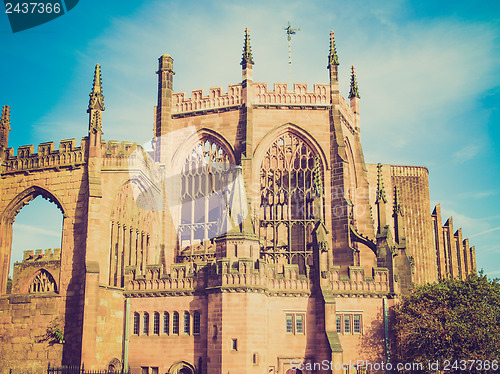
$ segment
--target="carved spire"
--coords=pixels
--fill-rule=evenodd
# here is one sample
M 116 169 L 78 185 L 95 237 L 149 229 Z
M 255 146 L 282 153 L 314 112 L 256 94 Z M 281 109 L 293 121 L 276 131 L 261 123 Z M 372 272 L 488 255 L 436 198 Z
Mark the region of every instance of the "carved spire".
M 405 246 L 405 232 L 404 223 L 402 218 L 403 216 L 403 212 L 400 199 L 399 192 L 399 187 L 395 185 L 394 196 L 394 207 L 393 211 L 395 235 L 396 242 L 402 247 Z
M 329 54 L 328 67 L 329 67 L 333 65 L 338 66 L 339 64 L 339 62 L 335 44 L 334 31 L 333 33 L 333 29 L 330 33 L 330 50 Z
M 381 203 L 379 202 L 387 203 L 387 200 L 384 188 L 383 180 L 382 175 L 382 165 L 380 162 L 377 166 L 378 172 L 378 179 L 377 194 L 377 198 L 376 203 Z
M 399 187 L 397 186 L 395 186 L 394 201 L 394 217 L 401 216 L 403 216 L 403 213 L 399 195 Z
M 88 109 L 95 109 L 103 111 L 105 110 L 104 103 L 104 96 L 102 92 L 102 82 L 101 75 L 100 66 L 98 63 L 95 68 L 93 83 L 92 90 L 89 96 L 90 96 L 89 105 Z
M 241 65 L 245 66 L 246 64 L 253 65 L 254 63 L 252 56 L 251 50 L 250 39 L 249 30 L 247 27 L 245 30 L 245 37 L 243 51 Z
M 351 68 L 351 73 L 350 90 L 349 97 L 350 99 L 355 98 L 360 98 L 357 82 L 355 73 L 355 69 L 353 65 Z
M 386 205 L 387 201 L 386 195 L 383 182 L 382 171 L 382 164 L 378 163 L 377 167 L 378 171 L 377 194 L 376 202 L 377 206 L 378 229 L 377 232 L 378 236 L 380 234 L 387 233 L 387 209 Z
M 87 112 L 89 113 L 89 133 L 96 132 L 100 132 L 102 135 L 102 113 L 105 109 L 104 104 L 104 96 L 102 92 L 102 82 L 101 75 L 100 66 L 98 63 L 95 68 L 92 90 L 90 94 L 89 104 Z

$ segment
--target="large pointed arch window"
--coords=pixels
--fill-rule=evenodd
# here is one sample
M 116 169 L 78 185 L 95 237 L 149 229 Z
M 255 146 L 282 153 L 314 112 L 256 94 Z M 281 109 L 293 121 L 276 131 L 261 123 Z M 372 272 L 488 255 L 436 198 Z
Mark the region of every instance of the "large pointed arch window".
M 225 231 L 223 227 L 228 194 L 228 187 L 234 177 L 234 161 L 231 156 L 231 151 L 216 139 L 208 136 L 201 138 L 194 146 L 186 158 L 182 168 L 181 179 L 181 219 L 178 231 L 180 250 L 179 256 L 181 261 L 193 261 L 206 260 L 215 256 L 215 249 L 213 239 Z
M 35 276 L 29 287 L 28 292 L 31 293 L 40 293 L 53 292 L 57 292 L 57 288 L 56 283 L 54 279 L 50 273 L 43 269 L 41 269 Z
M 319 182 L 322 186 L 322 166 L 319 158 L 308 144 L 300 137 L 292 132 L 287 132 L 278 137 L 268 149 L 261 165 L 260 180 L 260 210 L 259 214 L 260 224 L 259 234 L 261 241 L 261 256 L 268 261 L 280 264 L 298 264 L 300 273 L 305 273 L 306 265 L 312 265 L 313 233 L 316 219 L 314 209 L 315 190 Z

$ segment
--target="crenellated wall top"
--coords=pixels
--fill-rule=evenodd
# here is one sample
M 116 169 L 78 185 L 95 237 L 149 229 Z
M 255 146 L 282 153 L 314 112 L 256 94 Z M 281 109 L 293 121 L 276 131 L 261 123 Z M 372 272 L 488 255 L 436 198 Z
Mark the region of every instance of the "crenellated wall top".
M 286 265 L 278 272 L 279 266 L 275 264 L 269 264 L 262 261 L 255 262 L 250 259 L 233 259 L 225 258 L 201 266 L 188 263 L 173 264 L 169 274 L 164 274 L 161 266 L 147 266 L 145 275 L 137 275 L 138 268 L 132 267 L 128 268 L 128 280 L 126 288 L 130 295 L 144 296 L 144 293 L 151 296 L 160 295 L 166 292 L 171 293 L 191 291 L 201 291 L 215 288 L 228 289 L 232 288 L 241 290 L 237 292 L 265 292 L 269 294 L 300 295 L 307 295 L 311 293 L 312 281 L 311 275 L 300 274 L 298 265 Z M 341 277 L 340 272 L 340 267 L 332 267 L 329 276 L 332 292 L 338 294 L 385 294 L 389 292 L 389 277 L 388 270 L 384 268 L 373 269 L 372 277 L 365 277 L 364 268 L 350 267 L 348 277 Z
M 80 147 L 76 147 L 76 138 L 59 141 L 59 149 L 55 149 L 55 145 L 53 141 L 39 144 L 36 153 L 34 145 L 26 145 L 18 147 L 17 155 L 14 155 L 14 148 L 7 148 L 7 157 L 5 161 L 5 173 L 21 171 L 25 171 L 58 167 L 77 167 L 85 163 L 85 149 L 87 138 L 82 138 Z
M 80 147 L 76 147 L 76 139 L 72 138 L 72 139 L 61 140 L 59 143 L 59 149 L 55 150 L 55 143 L 52 141 L 38 144 L 37 153 L 34 152 L 35 149 L 34 145 L 29 145 L 19 146 L 17 151 L 17 155 L 14 156 L 13 148 L 8 148 L 8 159 L 19 159 L 32 157 L 36 157 L 47 156 L 60 153 L 64 153 L 81 150 L 85 148 L 86 140 L 85 138 L 82 138 Z
M 417 177 L 428 176 L 428 170 L 426 167 L 420 166 L 410 166 L 394 165 L 390 165 L 391 171 L 391 175 L 394 176 Z
M 37 262 L 44 261 L 42 262 L 51 261 L 59 261 L 61 254 L 61 248 L 56 248 L 50 249 L 25 250 L 23 254 L 23 262 Z
M 312 106 L 326 106 L 330 105 L 330 86 L 327 84 L 314 84 L 312 91 L 308 91 L 307 83 L 295 83 L 292 91 L 288 91 L 287 83 L 274 83 L 273 90 L 269 90 L 267 82 L 254 82 L 250 88 L 247 100 L 250 103 L 256 105 L 289 105 Z M 178 92 L 173 94 L 172 99 L 172 113 L 176 114 L 197 111 L 228 108 L 241 105 L 243 102 L 243 92 L 242 83 L 229 85 L 226 93 L 224 93 L 222 87 L 211 87 L 207 96 L 202 89 L 192 90 L 190 98 L 186 97 L 186 92 Z M 348 111 L 344 107 L 345 116 L 351 120 L 352 112 L 347 105 Z
M 172 96 L 172 114 L 178 113 L 227 107 L 238 105 L 242 103 L 242 84 L 232 84 L 228 86 L 228 92 L 223 94 L 222 87 L 216 87 L 210 88 L 208 96 L 204 95 L 203 89 L 192 90 L 191 98 L 186 98 L 186 93 L 182 92 L 174 93 Z
M 326 84 L 314 84 L 313 91 L 309 92 L 306 83 L 295 83 L 292 91 L 289 92 L 287 83 L 274 83 L 274 87 L 272 91 L 268 90 L 268 84 L 265 82 L 255 82 L 252 87 L 253 89 L 253 104 L 268 104 L 273 105 L 277 104 L 286 105 L 330 105 L 330 86 Z
M 140 145 L 134 141 L 134 143 L 127 141 L 121 141 L 121 142 L 114 140 L 110 140 L 106 142 L 102 140 L 101 146 L 103 157 L 127 157 L 131 155 Z

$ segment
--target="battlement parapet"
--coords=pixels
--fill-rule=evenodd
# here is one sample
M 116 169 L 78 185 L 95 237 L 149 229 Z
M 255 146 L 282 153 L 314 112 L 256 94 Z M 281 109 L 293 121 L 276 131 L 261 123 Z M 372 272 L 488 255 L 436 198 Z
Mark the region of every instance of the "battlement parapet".
M 172 113 L 179 113 L 228 107 L 242 104 L 242 84 L 233 84 L 228 86 L 228 92 L 224 94 L 222 91 L 222 87 L 214 87 L 209 89 L 209 96 L 204 95 L 203 89 L 193 90 L 190 98 L 186 98 L 186 93 L 182 92 L 174 93 L 172 96 Z
M 106 141 L 101 141 L 101 145 L 104 157 L 127 157 L 131 155 L 135 151 L 139 145 L 138 143 L 133 143 L 129 141 L 121 141 L 121 142 L 114 140 Z
M 341 276 L 341 270 L 339 266 L 335 266 L 330 269 L 330 284 L 334 293 L 346 293 L 350 294 L 355 293 L 377 292 L 382 293 L 386 293 L 390 291 L 389 282 L 389 270 L 385 268 L 374 268 L 372 272 L 372 277 L 366 277 L 364 268 L 358 267 L 350 266 L 348 270 L 348 276 L 346 277 Z
M 310 294 L 311 286 L 311 281 L 306 275 L 300 274 L 298 265 L 284 265 L 282 273 L 276 273 L 277 265 L 268 264 L 261 260 L 224 258 L 208 263 L 180 263 L 171 265 L 169 274 L 162 274 L 163 267 L 159 265 L 147 265 L 143 275 L 139 275 L 135 266 L 127 267 L 127 291 L 162 292 L 192 292 L 209 288 L 219 288 L 250 289 L 264 291 L 273 293 Z
M 85 163 L 85 152 L 86 138 L 82 138 L 81 147 L 76 147 L 76 139 L 61 140 L 59 144 L 59 149 L 55 150 L 54 141 L 42 143 L 38 145 L 38 152 L 34 153 L 35 145 L 27 145 L 18 147 L 17 155 L 15 157 L 13 148 L 7 149 L 7 157 L 5 161 L 6 168 L 4 172 L 9 173 L 21 171 L 28 171 L 42 169 L 65 167 L 77 167 Z
M 272 294 L 301 295 L 311 294 L 312 283 L 309 275 L 300 274 L 298 265 L 282 265 L 283 272 L 277 273 L 278 265 L 265 263 L 261 260 L 224 258 L 210 263 L 196 264 L 185 263 L 172 265 L 170 274 L 162 274 L 162 265 L 147 266 L 145 274 L 136 276 L 136 267 L 129 267 L 127 292 L 142 291 L 148 293 L 157 291 L 161 294 L 167 292 L 172 293 L 201 291 L 214 288 L 229 289 L 258 290 Z M 348 276 L 342 276 L 340 267 L 336 266 L 329 270 L 332 293 L 349 295 L 356 294 L 386 294 L 390 292 L 389 281 L 389 270 L 385 268 L 374 268 L 371 277 L 365 276 L 365 270 L 361 267 L 349 267 Z
M 196 277 L 190 263 L 184 264 L 174 264 L 172 265 L 170 274 L 163 274 L 163 265 L 147 265 L 145 271 L 145 275 L 140 275 L 137 266 L 130 266 L 126 267 L 126 275 L 128 282 L 126 287 L 128 291 L 187 291 L 185 290 L 193 291 L 204 284 L 203 278 Z
M 53 261 L 60 261 L 61 255 L 61 248 L 56 248 L 52 249 L 48 249 L 26 250 L 23 253 L 23 262 L 37 262 L 44 261 L 42 262 Z
M 314 84 L 313 92 L 307 92 L 307 84 L 303 83 L 295 83 L 293 92 L 288 92 L 286 83 L 274 83 L 274 87 L 272 91 L 269 91 L 266 82 L 255 82 L 253 85 L 254 97 L 253 104 L 286 105 L 330 105 L 330 86 L 326 84 Z
M 420 166 L 412 166 L 394 165 L 390 165 L 391 175 L 392 176 L 415 177 L 424 177 L 428 176 L 428 170 L 426 167 Z
M 295 83 L 293 92 L 288 92 L 286 83 L 275 83 L 272 91 L 268 89 L 266 82 L 254 82 L 251 87 L 251 94 L 248 100 L 255 105 L 320 106 L 325 107 L 330 105 L 330 86 L 327 84 L 315 84 L 312 92 L 308 92 L 307 84 L 303 83 Z M 242 98 L 242 84 L 229 84 L 227 93 L 223 93 L 221 87 L 216 87 L 210 88 L 208 96 L 205 96 L 202 89 L 193 90 L 191 94 L 191 98 L 186 98 L 186 93 L 182 92 L 174 93 L 172 97 L 172 113 L 176 114 L 197 111 L 203 111 L 215 109 L 229 109 L 230 107 L 239 106 L 243 103 Z M 349 121 L 353 123 L 353 113 L 345 103 L 347 110 L 343 109 L 344 115 Z

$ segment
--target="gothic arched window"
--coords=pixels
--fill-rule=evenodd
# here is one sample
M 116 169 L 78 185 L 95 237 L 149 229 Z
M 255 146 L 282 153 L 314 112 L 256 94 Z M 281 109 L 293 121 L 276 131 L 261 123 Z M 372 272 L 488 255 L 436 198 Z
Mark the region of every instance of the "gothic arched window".
M 298 264 L 300 273 L 305 273 L 305 264 L 312 265 L 313 237 L 315 222 L 319 217 L 315 217 L 313 204 L 319 183 L 322 187 L 322 167 L 320 159 L 306 142 L 300 137 L 292 132 L 288 132 L 279 136 L 268 149 L 261 165 L 260 178 L 260 210 L 259 214 L 260 224 L 259 234 L 262 244 L 262 257 L 271 262 L 282 264 Z
M 179 335 L 179 314 L 178 312 L 174 312 L 172 316 L 172 334 L 177 335 Z
M 29 287 L 28 293 L 38 293 L 53 292 L 57 292 L 56 282 L 50 273 L 43 269 L 41 269 L 36 275 L 33 280 Z
M 188 334 L 189 335 L 191 330 L 190 329 L 190 322 L 191 318 L 190 317 L 190 313 L 187 311 L 185 311 L 184 314 L 184 325 L 183 323 L 184 329 L 184 334 Z
M 135 335 L 139 335 L 140 329 L 140 317 L 139 313 L 135 312 L 134 311 L 133 320 L 133 334 Z
M 149 335 L 149 315 L 146 311 L 143 316 L 143 334 L 145 335 Z
M 181 180 L 181 220 L 178 234 L 181 251 L 179 257 L 184 261 L 206 260 L 208 256 L 214 257 L 215 249 L 212 239 L 223 233 L 222 229 L 225 205 L 226 190 L 232 178 L 231 167 L 231 161 L 230 150 L 223 146 L 215 138 L 205 137 L 198 141 L 188 154 L 182 167 Z

